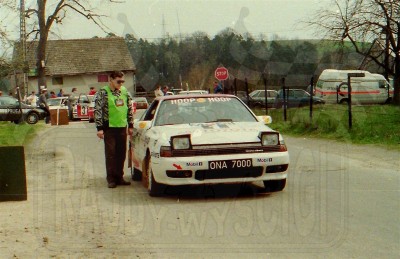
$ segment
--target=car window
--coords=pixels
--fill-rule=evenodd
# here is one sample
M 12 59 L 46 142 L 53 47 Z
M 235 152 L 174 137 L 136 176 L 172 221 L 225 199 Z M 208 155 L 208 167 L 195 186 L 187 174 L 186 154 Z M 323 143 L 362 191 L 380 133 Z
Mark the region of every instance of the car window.
M 277 92 L 275 91 L 268 91 L 268 96 L 271 97 L 276 97 L 277 96 Z
M 230 97 L 216 97 L 206 98 L 198 97 L 200 98 L 164 100 L 159 106 L 159 110 L 157 112 L 154 125 L 156 126 L 174 124 L 204 123 L 221 121 L 226 122 L 252 122 L 257 121 L 251 112 L 241 103 L 239 99 Z
M 17 105 L 19 104 L 17 99 L 16 99 L 12 97 L 4 97 L 0 99 L 2 105 L 6 105 L 8 106 L 13 105 Z
M 150 107 L 145 114 L 145 115 L 146 116 L 142 117 L 144 121 L 148 121 L 153 120 L 154 117 L 157 110 L 157 109 L 159 102 L 160 101 L 156 100 L 154 101 L 153 101 Z

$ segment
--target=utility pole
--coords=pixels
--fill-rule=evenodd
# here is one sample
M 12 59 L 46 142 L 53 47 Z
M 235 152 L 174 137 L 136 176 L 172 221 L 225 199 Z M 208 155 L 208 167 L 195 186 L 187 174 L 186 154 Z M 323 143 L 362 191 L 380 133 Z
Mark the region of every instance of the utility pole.
M 20 0 L 20 42 L 22 57 L 21 56 L 23 65 L 22 68 L 23 81 L 22 79 L 23 87 L 23 94 L 27 96 L 28 90 L 27 75 L 26 71 L 27 67 L 27 61 L 26 57 L 27 53 L 26 44 L 26 33 L 25 12 L 25 4 L 24 0 Z M 18 85 L 15 86 L 19 87 Z

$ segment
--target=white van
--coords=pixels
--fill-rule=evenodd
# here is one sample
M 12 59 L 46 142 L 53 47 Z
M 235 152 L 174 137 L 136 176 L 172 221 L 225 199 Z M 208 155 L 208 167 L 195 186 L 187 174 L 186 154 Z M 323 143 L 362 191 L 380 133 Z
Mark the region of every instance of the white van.
M 390 102 L 393 95 L 393 89 L 382 75 L 372 73 L 362 70 L 346 70 L 324 69 L 317 82 L 315 89 L 315 95 L 325 100 L 326 103 L 348 103 L 348 88 L 347 83 L 348 73 L 364 73 L 366 77 L 351 77 L 352 97 L 352 103 L 357 104 L 381 104 Z

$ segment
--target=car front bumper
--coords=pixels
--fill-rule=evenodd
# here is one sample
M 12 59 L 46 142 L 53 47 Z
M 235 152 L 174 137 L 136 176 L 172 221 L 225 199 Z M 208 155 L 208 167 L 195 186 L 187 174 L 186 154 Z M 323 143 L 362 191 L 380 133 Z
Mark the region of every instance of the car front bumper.
M 161 158 L 152 157 L 152 169 L 155 180 L 159 183 L 172 186 L 183 185 L 216 184 L 221 183 L 234 183 L 287 179 L 287 170 L 289 163 L 289 156 L 287 151 L 283 152 L 263 153 L 240 154 L 213 156 L 183 157 L 159 157 Z M 252 163 L 252 167 L 243 167 L 229 168 L 222 166 L 218 168 L 211 169 L 209 161 L 246 161 L 251 158 Z

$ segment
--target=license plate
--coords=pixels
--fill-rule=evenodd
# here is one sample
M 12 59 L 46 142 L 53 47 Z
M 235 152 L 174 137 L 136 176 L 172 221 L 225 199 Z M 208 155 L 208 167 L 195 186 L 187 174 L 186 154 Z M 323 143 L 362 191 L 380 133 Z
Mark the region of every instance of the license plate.
M 252 159 L 238 159 L 234 160 L 226 160 L 210 161 L 208 162 L 209 170 L 231 169 L 246 168 L 252 167 Z

